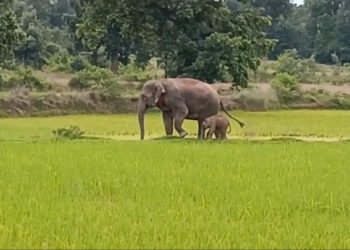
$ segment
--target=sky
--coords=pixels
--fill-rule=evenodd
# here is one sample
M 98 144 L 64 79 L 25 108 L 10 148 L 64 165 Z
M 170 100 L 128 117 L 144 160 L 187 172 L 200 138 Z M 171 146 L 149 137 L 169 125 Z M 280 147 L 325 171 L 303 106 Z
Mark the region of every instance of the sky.
M 297 3 L 299 6 L 299 4 L 303 4 L 304 2 L 304 0 L 292 0 L 292 2 Z

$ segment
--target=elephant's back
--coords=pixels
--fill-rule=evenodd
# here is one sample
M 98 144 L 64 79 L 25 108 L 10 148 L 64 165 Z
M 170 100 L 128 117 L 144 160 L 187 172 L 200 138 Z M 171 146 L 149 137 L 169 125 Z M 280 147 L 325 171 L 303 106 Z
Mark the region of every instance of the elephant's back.
M 186 103 L 190 113 L 202 113 L 203 111 L 207 112 L 211 114 L 217 114 L 219 110 L 220 103 L 220 99 L 218 94 L 215 89 L 208 84 L 198 80 L 189 78 L 174 78 L 176 79 L 171 79 L 177 87 L 180 94 L 182 96 Z
M 208 84 L 198 80 L 190 78 L 175 78 L 171 79 L 178 88 L 178 90 L 183 97 L 186 97 L 192 99 L 199 99 L 210 101 L 219 102 L 219 96 L 215 89 L 211 86 Z

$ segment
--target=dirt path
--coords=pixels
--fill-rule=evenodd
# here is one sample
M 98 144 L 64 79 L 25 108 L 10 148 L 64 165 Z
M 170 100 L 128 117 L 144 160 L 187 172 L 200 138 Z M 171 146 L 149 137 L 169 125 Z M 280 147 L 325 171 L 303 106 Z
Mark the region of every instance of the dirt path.
M 229 136 L 227 141 L 229 142 L 231 141 L 264 142 L 284 142 L 288 141 L 293 142 L 314 142 L 333 143 L 348 142 L 350 141 L 350 137 L 341 137 L 307 136 L 286 136 L 280 135 L 282 136 Z M 140 140 L 138 135 L 132 136 L 119 136 L 121 135 L 113 136 L 87 135 L 86 138 L 97 139 L 103 139 L 121 141 L 136 141 Z M 145 140 L 161 140 L 165 141 L 170 140 L 197 140 L 197 136 L 189 136 L 185 139 L 181 139 L 176 137 L 172 137 L 168 139 L 164 136 L 160 137 L 149 138 Z

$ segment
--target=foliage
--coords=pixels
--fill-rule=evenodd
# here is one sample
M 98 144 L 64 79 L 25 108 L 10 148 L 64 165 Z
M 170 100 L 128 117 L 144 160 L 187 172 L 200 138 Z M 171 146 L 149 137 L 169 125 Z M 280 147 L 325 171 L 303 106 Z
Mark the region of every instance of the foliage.
M 8 90 L 13 88 L 16 87 L 25 87 L 31 90 L 35 90 L 42 91 L 50 88 L 50 86 L 43 80 L 33 75 L 32 70 L 29 68 L 22 67 L 18 67 L 6 80 L 0 81 L 0 89 L 4 90 Z
M 269 59 L 277 59 L 278 55 L 289 49 L 298 48 L 300 37 L 302 32 L 298 26 L 293 23 L 293 18 L 295 14 L 296 10 L 295 6 L 291 2 L 290 0 L 255 0 L 251 2 L 254 7 L 259 8 L 263 15 L 271 17 L 272 21 L 272 25 L 266 28 L 267 36 L 269 38 L 276 39 L 277 41 L 276 45 L 273 49 L 269 54 Z
M 184 5 L 183 13 L 174 14 L 172 19 L 177 20 L 172 23 L 161 25 L 161 33 L 163 35 L 158 43 L 160 47 L 160 53 L 167 75 L 174 77 L 181 75 L 184 76 L 190 76 L 210 82 L 219 81 L 233 81 L 235 85 L 246 86 L 248 79 L 248 69 L 254 70 L 258 67 L 260 62 L 259 58 L 267 53 L 273 44 L 271 40 L 266 40 L 261 31 L 262 28 L 268 26 L 270 22 L 269 19 L 261 16 L 255 11 L 251 9 L 230 10 L 224 5 L 221 6 L 213 2 L 201 1 L 200 4 L 187 1 Z M 186 12 L 186 10 L 191 8 L 195 9 L 195 12 Z M 168 36 L 165 34 L 173 34 L 177 39 Z
M 290 75 L 295 76 L 298 80 L 303 82 L 306 83 L 310 81 L 310 79 L 315 77 L 315 73 L 317 69 L 316 64 L 314 58 L 305 59 L 301 59 L 298 54 L 296 50 L 287 50 L 286 52 L 279 56 L 277 61 L 276 68 L 276 72 L 279 73 L 286 73 Z
M 129 55 L 133 53 L 138 55 L 139 62 L 145 62 L 149 59 L 147 42 L 150 38 L 146 36 L 149 29 L 148 23 L 143 20 L 145 17 L 140 18 L 142 7 L 138 2 L 122 0 L 118 1 L 109 1 L 106 5 L 106 2 L 101 0 L 86 0 L 82 2 L 82 14 L 81 18 L 77 24 L 78 29 L 76 31 L 77 36 L 81 39 L 86 47 L 95 54 L 102 46 L 110 62 L 111 70 L 116 73 L 118 71 L 120 62 L 126 64 Z
M 116 80 L 114 78 L 112 73 L 108 70 L 96 67 L 87 70 L 83 70 L 77 73 L 77 76 L 72 78 L 69 83 L 69 86 L 74 89 L 88 89 L 107 88 L 113 85 L 114 84 L 116 84 Z
M 93 67 L 92 66 L 86 57 L 80 55 L 72 56 L 66 51 L 64 51 L 60 50 L 59 52 L 54 54 L 50 59 L 48 62 L 48 66 L 50 70 L 56 71 L 60 71 L 72 73 L 74 72 L 78 72 L 84 70 L 88 70 Z
M 341 63 L 350 62 L 349 51 L 349 34 L 350 21 L 349 23 L 350 5 L 348 0 L 335 0 L 313 1 L 307 0 L 306 5 L 308 12 L 308 18 L 306 24 L 306 31 L 308 35 L 309 46 L 317 61 L 321 63 L 333 63 L 332 54 L 338 56 Z
M 251 9 L 231 11 L 224 3 L 215 1 L 157 1 L 153 0 L 140 4 L 134 1 L 119 1 L 106 3 L 100 0 L 85 1 L 84 14 L 78 29 L 78 35 L 83 38 L 91 50 L 97 49 L 103 43 L 111 61 L 112 70 L 117 71 L 119 62 L 127 59 L 131 53 L 135 54 L 139 63 L 146 63 L 153 53 L 160 58 L 161 64 L 164 68 L 167 76 L 173 77 L 182 76 L 190 76 L 210 82 L 222 80 L 228 76 L 238 85 L 247 86 L 247 69 L 256 69 L 259 64 L 259 58 L 267 53 L 272 46 L 272 42 L 266 39 L 261 29 L 269 24 L 269 19 L 261 16 Z
M 300 95 L 298 91 L 298 80 L 296 76 L 288 74 L 289 73 L 278 73 L 272 83 L 273 88 L 277 91 L 277 95 L 281 103 L 287 103 L 294 100 Z
M 23 34 L 19 27 L 18 22 L 14 13 L 12 10 L 12 1 L 0 1 L 0 35 L 1 33 L 0 40 L 0 63 L 2 63 L 2 60 L 7 56 L 11 55 L 13 51 L 15 44 L 23 38 Z
M 77 139 L 81 139 L 85 132 L 81 130 L 79 126 L 71 126 L 67 128 L 60 128 L 52 131 L 53 135 L 56 137 L 54 138 L 65 139 L 73 140 Z
M 24 64 L 33 66 L 40 69 L 42 66 L 46 65 L 52 56 L 60 51 L 72 49 L 73 45 L 71 41 L 73 36 L 68 32 L 67 28 L 50 27 L 44 22 L 39 17 L 38 9 L 31 5 L 30 2 L 19 1 L 15 9 L 18 13 L 21 23 L 21 27 L 26 35 L 24 40 L 17 44 L 15 54 L 18 61 Z
M 71 62 L 69 54 L 65 51 L 64 51 L 61 50 L 56 53 L 52 55 L 48 61 L 48 68 L 51 70 L 56 71 L 69 72 L 71 71 L 70 64 Z
M 155 77 L 147 67 L 149 60 L 155 57 L 167 77 L 189 76 L 210 82 L 232 82 L 236 85 L 247 86 L 248 74 L 261 82 L 271 78 L 271 72 L 259 67 L 261 58 L 267 55 L 269 59 L 285 59 L 288 67 L 294 64 L 297 68 L 277 71 L 297 75 L 301 82 L 319 82 L 322 77 L 315 74 L 315 62 L 340 65 L 350 63 L 350 0 L 306 0 L 304 5 L 297 6 L 289 0 L 210 0 L 206 1 L 190 0 L 150 0 L 146 1 L 124 0 L 113 1 L 93 0 L 8 0 L 0 2 L 0 66 L 13 69 L 22 64 L 41 69 L 47 65 L 54 70 L 73 72 L 88 69 L 92 65 L 106 68 L 110 67 L 113 72 L 119 72 L 125 79 L 142 80 Z M 346 76 L 337 67 L 334 72 L 336 84 L 346 82 Z M 294 49 L 298 52 L 298 57 L 286 58 L 284 53 Z M 129 61 L 130 55 L 135 55 L 135 60 Z
M 277 74 L 273 82 L 274 85 L 280 87 L 290 90 L 291 90 L 295 89 L 298 85 L 298 79 L 293 75 L 291 75 L 287 73 L 280 73 L 278 74 Z
M 155 79 L 163 77 L 163 71 L 158 67 L 156 58 L 151 59 L 145 67 L 141 67 L 137 64 L 135 55 L 131 55 L 129 58 L 129 62 L 127 65 L 123 65 L 120 67 L 119 74 L 120 78 L 121 78 L 128 81 L 137 81 L 144 82 L 151 79 Z

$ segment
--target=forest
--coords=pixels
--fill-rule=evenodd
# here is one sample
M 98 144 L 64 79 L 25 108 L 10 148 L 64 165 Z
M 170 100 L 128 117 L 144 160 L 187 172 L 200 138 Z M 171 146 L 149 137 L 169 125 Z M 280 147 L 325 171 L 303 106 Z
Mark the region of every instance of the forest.
M 233 81 L 239 85 L 245 86 L 247 82 L 247 69 L 257 69 L 261 58 L 277 59 L 286 50 L 295 49 L 300 57 L 305 58 L 313 57 L 319 64 L 350 64 L 350 22 L 349 18 L 350 2 L 345 0 L 306 0 L 304 5 L 297 6 L 288 0 L 255 0 L 185 1 L 181 0 L 163 1 L 142 1 L 62 0 L 7 0 L 1 2 L 0 27 L 1 36 L 0 45 L 1 65 L 5 68 L 27 65 L 39 69 L 50 64 L 70 62 L 73 71 L 77 71 L 84 67 L 85 59 L 93 65 L 104 68 L 108 67 L 116 74 L 121 66 L 128 64 L 132 54 L 139 66 L 144 66 L 152 56 L 157 57 L 167 76 L 192 76 L 209 82 L 220 81 Z

